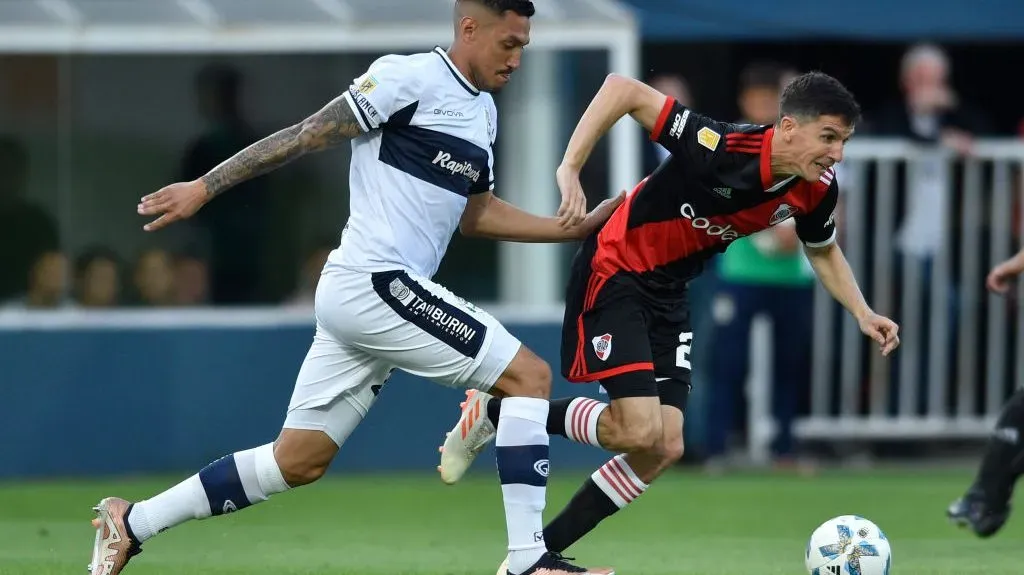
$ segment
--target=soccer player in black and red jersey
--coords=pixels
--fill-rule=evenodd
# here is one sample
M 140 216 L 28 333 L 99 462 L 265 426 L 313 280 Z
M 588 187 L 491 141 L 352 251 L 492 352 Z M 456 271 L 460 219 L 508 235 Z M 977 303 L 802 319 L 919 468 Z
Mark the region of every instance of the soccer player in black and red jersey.
M 559 214 L 568 223 L 578 218 L 586 206 L 578 175 L 596 143 L 620 118 L 629 115 L 672 155 L 634 189 L 603 227 L 585 240 L 574 260 L 567 290 L 562 342 L 562 374 L 571 382 L 600 382 L 609 395 L 610 404 L 582 397 L 551 401 L 548 432 L 620 453 L 591 476 L 561 513 L 543 531 L 549 549 L 560 552 L 643 493 L 650 483 L 683 455 L 683 417 L 690 388 L 689 350 L 691 343 L 686 283 L 702 272 L 703 262 L 738 238 L 769 228 L 793 217 L 810 262 L 823 286 L 856 318 L 863 333 L 876 341 L 886 356 L 899 345 L 897 324 L 870 309 L 838 244 L 833 215 L 838 200 L 834 166 L 840 159 L 861 113 L 855 99 L 839 81 L 823 73 L 811 72 L 795 78 L 782 93 L 779 120 L 773 125 L 740 125 L 716 121 L 689 109 L 639 81 L 611 75 L 580 119 L 556 176 L 564 198 Z M 440 470 L 444 482 L 455 483 L 492 435 L 501 400 L 478 392 L 468 397 L 460 420 L 443 446 Z

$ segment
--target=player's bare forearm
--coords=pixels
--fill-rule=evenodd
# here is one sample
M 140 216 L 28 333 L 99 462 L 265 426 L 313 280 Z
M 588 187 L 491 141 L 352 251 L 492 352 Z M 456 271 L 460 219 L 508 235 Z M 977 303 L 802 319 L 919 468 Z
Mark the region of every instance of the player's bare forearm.
M 665 103 L 666 96 L 655 89 L 637 80 L 611 73 L 607 78 L 581 118 L 570 140 L 563 158 L 563 164 L 577 170 L 581 169 L 597 143 L 611 128 L 615 123 L 626 115 L 630 115 L 648 131 L 652 130 Z
M 818 279 L 830 294 L 859 321 L 873 312 L 865 300 L 851 268 L 837 243 L 833 242 L 827 246 L 819 248 L 805 246 L 805 251 Z
M 473 196 L 460 222 L 460 231 L 464 236 L 525 243 L 548 243 L 569 241 L 579 239 L 582 231 L 577 227 L 562 227 L 556 218 L 542 217 L 531 214 L 488 193 Z
M 274 170 L 306 154 L 338 145 L 359 135 L 361 131 L 353 110 L 340 96 L 302 122 L 277 132 L 247 147 L 213 169 L 201 178 L 206 188 L 206 193 L 211 198 L 238 184 Z

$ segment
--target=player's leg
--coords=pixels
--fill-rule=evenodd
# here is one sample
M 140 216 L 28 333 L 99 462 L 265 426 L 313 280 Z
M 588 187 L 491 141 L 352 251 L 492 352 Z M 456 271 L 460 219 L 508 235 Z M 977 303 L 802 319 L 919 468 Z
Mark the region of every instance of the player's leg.
M 551 385 L 551 372 L 547 363 L 525 347 L 494 318 L 430 280 L 401 271 L 372 274 L 373 291 L 384 305 L 363 311 L 361 315 L 370 317 L 378 332 L 388 332 L 388 341 L 382 341 L 376 334 L 361 334 L 350 340 L 400 369 L 447 386 L 468 387 L 484 392 L 496 389 L 506 396 L 504 409 L 495 426 L 496 456 L 505 509 L 509 554 L 508 572 L 512 575 L 528 575 L 538 572 L 554 575 L 573 573 L 610 573 L 610 570 L 588 570 L 576 567 L 547 552 L 544 540 L 542 515 L 545 505 L 548 474 L 548 436 L 545 429 Z
M 642 495 L 653 481 L 683 456 L 683 419 L 690 392 L 690 353 L 693 336 L 690 328 L 688 304 L 685 291 L 681 299 L 671 302 L 644 302 L 646 337 L 640 331 L 634 336 L 649 345 L 646 351 L 634 343 L 632 355 L 634 365 L 643 363 L 641 353 L 646 353 L 654 367 L 607 377 L 601 381 L 612 401 L 598 421 L 596 435 L 604 447 L 621 453 L 596 471 L 577 492 L 562 512 L 544 530 L 552 550 L 563 551 L 593 529 L 601 521 L 625 507 Z
M 1024 474 L 1024 389 L 1018 389 L 1004 406 L 988 443 L 974 481 L 964 496 L 950 505 L 947 514 L 955 523 L 969 528 L 981 537 L 988 537 L 998 532 L 1008 518 L 1010 510 L 1009 504 L 1016 481 Z
M 377 370 L 362 353 L 345 347 L 318 325 L 317 333 L 298 375 L 288 417 L 276 441 L 221 457 L 198 472 L 166 490 L 147 499 L 134 503 L 115 497 L 104 498 L 96 508 L 98 516 L 93 522 L 97 529 L 91 566 L 92 575 L 115 575 L 123 569 L 129 559 L 140 551 L 143 542 L 168 529 L 194 519 L 204 519 L 238 511 L 266 500 L 274 494 L 311 483 L 322 476 L 341 445 L 365 414 L 374 397 L 370 389 L 370 379 L 383 380 L 387 371 Z

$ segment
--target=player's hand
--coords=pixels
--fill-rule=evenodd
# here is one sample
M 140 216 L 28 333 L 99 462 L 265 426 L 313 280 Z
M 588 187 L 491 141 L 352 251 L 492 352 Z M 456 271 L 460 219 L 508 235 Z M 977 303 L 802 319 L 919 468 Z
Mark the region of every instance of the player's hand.
M 988 275 L 986 281 L 986 285 L 993 293 L 1004 294 L 1009 290 L 1011 280 L 1018 275 L 1021 271 L 1013 258 L 1001 263 L 992 269 Z
M 587 216 L 587 201 L 579 180 L 579 170 L 562 163 L 556 171 L 556 178 L 561 194 L 562 200 L 556 215 L 562 227 L 572 227 L 580 225 Z
M 200 180 L 185 182 L 172 184 L 142 198 L 137 208 L 138 214 L 146 216 L 160 216 L 143 227 L 145 231 L 156 231 L 176 221 L 188 218 L 197 212 L 207 201 L 206 185 Z
M 582 240 L 588 236 L 603 225 L 623 202 L 627 195 L 626 191 L 621 191 L 617 196 L 602 201 L 595 209 L 588 213 L 582 222 L 574 228 L 574 238 Z
M 875 313 L 871 312 L 859 321 L 860 328 L 863 333 L 878 343 L 881 351 L 884 356 L 888 355 L 899 346 L 900 342 L 898 335 L 899 326 L 890 319 Z

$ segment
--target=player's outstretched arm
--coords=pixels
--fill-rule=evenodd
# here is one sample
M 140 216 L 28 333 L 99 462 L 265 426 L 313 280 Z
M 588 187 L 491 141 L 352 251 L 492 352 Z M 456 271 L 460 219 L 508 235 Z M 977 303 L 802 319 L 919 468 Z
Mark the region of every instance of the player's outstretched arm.
M 561 165 L 556 174 L 562 196 L 562 202 L 557 213 L 560 222 L 564 225 L 574 225 L 581 221 L 586 213 L 586 199 L 579 182 L 579 174 L 597 143 L 615 123 L 626 115 L 630 115 L 650 132 L 655 126 L 666 100 L 666 96 L 657 90 L 637 80 L 611 73 L 607 78 L 579 121 L 566 148 Z
M 198 180 L 173 184 L 142 198 L 137 211 L 142 215 L 160 215 L 157 219 L 143 228 L 148 231 L 157 230 L 175 221 L 188 218 L 214 197 L 236 185 L 274 170 L 308 153 L 323 150 L 346 142 L 362 133 L 354 111 L 343 97 L 338 97 L 316 113 L 299 123 L 279 131 L 249 146 L 214 168 Z
M 527 212 L 497 197 L 491 192 L 472 195 L 460 221 L 460 231 L 464 236 L 528 243 L 562 242 L 582 239 L 601 226 L 612 214 L 625 198 L 625 192 L 604 201 L 588 214 L 579 224 L 568 227 L 563 226 L 554 218 L 538 216 Z
M 863 333 L 878 343 L 883 354 L 888 356 L 899 344 L 898 325 L 890 319 L 875 313 L 866 302 L 853 273 L 843 253 L 835 241 L 821 247 L 805 246 L 805 252 L 819 280 L 830 294 L 856 318 Z

